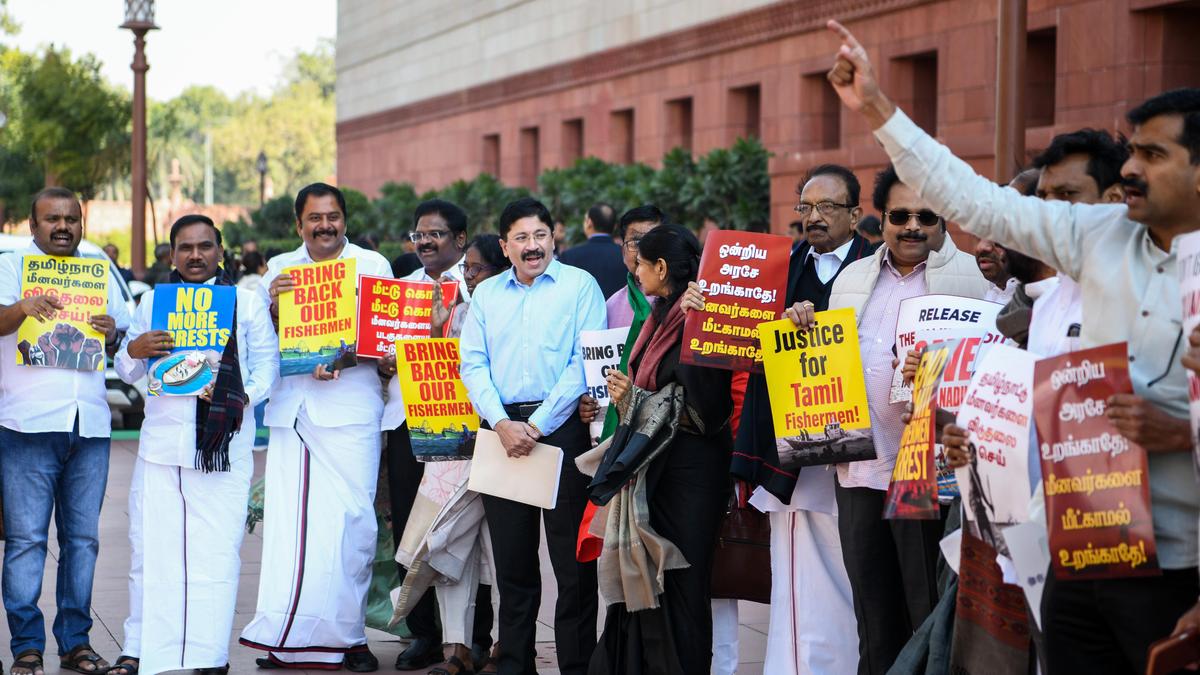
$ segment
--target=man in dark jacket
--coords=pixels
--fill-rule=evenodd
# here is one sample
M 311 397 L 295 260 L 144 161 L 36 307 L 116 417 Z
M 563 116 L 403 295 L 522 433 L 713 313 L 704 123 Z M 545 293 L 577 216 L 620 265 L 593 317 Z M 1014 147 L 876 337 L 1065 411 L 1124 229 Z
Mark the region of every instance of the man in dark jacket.
M 623 259 L 621 247 L 614 243 L 612 234 L 616 219 L 616 213 L 611 205 L 603 203 L 597 203 L 588 210 L 584 222 L 584 231 L 588 238 L 584 244 L 570 248 L 561 254 L 559 258 L 562 263 L 574 266 L 585 270 L 595 278 L 605 298 L 609 297 L 626 284 L 626 269 Z

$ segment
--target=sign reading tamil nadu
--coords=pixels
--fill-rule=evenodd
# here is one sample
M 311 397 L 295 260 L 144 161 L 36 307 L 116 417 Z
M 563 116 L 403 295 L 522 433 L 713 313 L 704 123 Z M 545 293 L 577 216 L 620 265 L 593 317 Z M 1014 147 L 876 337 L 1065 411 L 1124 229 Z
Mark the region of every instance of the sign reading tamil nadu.
M 22 322 L 17 332 L 17 365 L 51 367 L 90 371 L 103 370 L 105 365 L 105 336 L 91 327 L 90 320 L 92 316 L 106 313 L 108 297 L 108 269 L 106 260 L 38 255 L 28 255 L 23 258 L 21 278 L 21 295 L 22 299 L 37 295 L 56 297 L 64 307 L 57 311 L 53 319 L 43 322 L 31 319 Z
M 356 365 L 356 313 L 355 292 L 357 278 L 355 259 L 346 258 L 285 268 L 281 273 L 291 275 L 295 284 L 293 291 L 279 294 L 279 310 L 280 376 L 308 374 L 321 364 L 334 371 Z

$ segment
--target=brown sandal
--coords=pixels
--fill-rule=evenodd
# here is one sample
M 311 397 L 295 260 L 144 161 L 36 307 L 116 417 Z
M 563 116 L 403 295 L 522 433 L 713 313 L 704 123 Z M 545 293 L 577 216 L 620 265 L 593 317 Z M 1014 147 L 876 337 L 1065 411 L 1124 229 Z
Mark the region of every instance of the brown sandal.
M 85 643 L 76 647 L 60 657 L 60 668 L 76 672 L 88 674 L 93 673 L 106 673 L 111 665 L 98 655 L 89 644 Z M 84 664 L 91 666 L 86 668 Z
M 137 675 L 139 671 L 140 659 L 124 655 L 120 655 L 115 664 L 110 667 L 107 672 L 108 675 Z

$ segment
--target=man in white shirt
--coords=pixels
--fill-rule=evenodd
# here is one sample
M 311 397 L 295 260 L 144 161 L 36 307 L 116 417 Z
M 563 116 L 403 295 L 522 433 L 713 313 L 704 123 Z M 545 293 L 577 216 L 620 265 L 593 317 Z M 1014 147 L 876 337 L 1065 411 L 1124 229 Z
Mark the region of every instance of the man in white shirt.
M 88 645 L 91 617 L 91 591 L 98 545 L 98 519 L 107 478 L 111 424 L 102 369 L 89 371 L 48 367 L 18 366 L 17 331 L 25 321 L 51 322 L 63 305 L 55 296 L 35 295 L 22 299 L 21 282 L 23 257 L 44 254 L 68 259 L 77 256 L 82 233 L 81 206 L 74 193 L 63 188 L 46 188 L 34 197 L 30 220 L 33 241 L 27 249 L 0 257 L 0 444 L 0 480 L 5 498 L 4 521 L 5 530 L 3 599 L 11 632 L 11 649 L 17 660 L 13 672 L 31 673 L 40 668 L 45 644 L 44 618 L 39 607 L 50 517 L 55 510 L 60 549 L 57 577 L 57 613 L 53 631 L 64 663 L 78 664 L 82 672 L 103 671 L 108 665 Z M 107 313 L 91 315 L 91 326 L 105 336 L 108 347 L 115 349 L 119 332 L 129 327 L 129 314 L 115 277 L 110 272 L 107 281 Z
M 383 410 L 382 387 L 376 368 L 366 364 L 332 372 L 322 364 L 309 375 L 282 376 L 270 394 L 264 422 L 271 428 L 266 474 L 264 546 L 256 616 L 242 632 L 241 644 L 271 653 L 257 662 L 263 668 L 336 668 L 339 664 L 356 673 L 377 670 L 378 660 L 368 651 L 364 625 L 367 593 L 376 546 L 377 525 L 374 507 L 381 445 L 380 422 Z M 346 206 L 340 190 L 322 182 L 302 188 L 296 199 L 297 231 L 303 242 L 297 250 L 271 258 L 260 292 L 272 315 L 278 317 L 278 297 L 295 289 L 291 275 L 281 275 L 283 268 L 328 260 L 354 258 L 358 275 L 391 277 L 391 266 L 381 255 L 350 243 L 345 236 Z
M 1181 89 L 1155 96 L 1127 113 L 1134 130 L 1129 140 L 1130 156 L 1121 169 L 1125 205 L 1072 204 L 1024 197 L 982 177 L 921 130 L 881 92 L 865 50 L 842 25 L 830 21 L 830 28 L 841 35 L 842 44 L 829 78 L 843 103 L 864 116 L 905 181 L 965 230 L 1041 260 L 1079 282 L 1084 313 L 1079 345 L 1084 348 L 1126 341 L 1133 394 L 1118 394 L 1106 401 L 1105 414 L 1121 433 L 1147 450 L 1152 517 L 1162 576 L 1070 581 L 1070 593 L 1052 593 L 1053 569 L 1042 602 L 1049 672 L 1139 672 L 1145 669 L 1147 646 L 1170 632 L 1174 622 L 1194 601 L 1200 589 L 1197 572 L 1200 495 L 1192 465 L 1186 377 L 1178 361 L 1184 339 L 1181 328 L 1182 311 L 1174 239 L 1200 226 L 1200 89 Z
M 202 675 L 228 672 L 228 649 L 240 572 L 239 550 L 244 533 L 248 495 L 253 468 L 252 449 L 254 439 L 253 406 L 265 399 L 278 375 L 278 342 L 266 308 L 257 292 L 236 287 L 236 325 L 229 344 L 217 345 L 224 359 L 237 366 L 237 376 L 230 369 L 199 396 L 148 396 L 130 495 L 130 613 L 124 625 L 125 641 L 123 655 L 109 672 L 114 675 L 153 674 L 170 670 L 192 668 Z M 169 283 L 232 286 L 232 279 L 219 265 L 224 256 L 220 232 L 209 217 L 190 214 L 175 221 L 169 233 L 174 270 Z M 150 359 L 169 355 L 175 341 L 170 331 L 151 328 L 155 296 L 165 288 L 162 284 L 144 295 L 114 365 L 123 380 L 131 384 L 147 375 Z M 222 401 L 221 390 L 234 392 L 236 414 L 211 414 Z M 217 443 L 207 442 L 206 434 L 216 434 Z M 207 452 L 213 461 L 203 461 Z

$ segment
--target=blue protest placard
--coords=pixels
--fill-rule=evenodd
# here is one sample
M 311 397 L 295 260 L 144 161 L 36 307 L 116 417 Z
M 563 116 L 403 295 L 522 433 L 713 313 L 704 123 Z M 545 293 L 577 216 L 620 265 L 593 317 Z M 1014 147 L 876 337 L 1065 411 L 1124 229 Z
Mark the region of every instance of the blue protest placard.
M 213 381 L 223 351 L 233 329 L 236 288 L 231 286 L 184 284 L 160 284 L 155 287 L 150 330 L 164 330 L 171 334 L 174 344 L 170 355 L 149 360 L 148 395 L 197 396 Z

